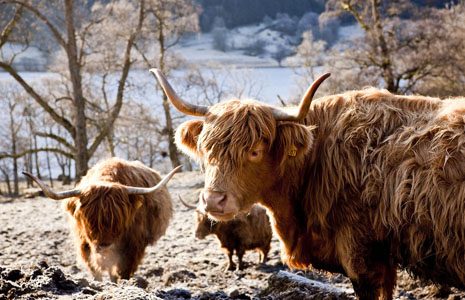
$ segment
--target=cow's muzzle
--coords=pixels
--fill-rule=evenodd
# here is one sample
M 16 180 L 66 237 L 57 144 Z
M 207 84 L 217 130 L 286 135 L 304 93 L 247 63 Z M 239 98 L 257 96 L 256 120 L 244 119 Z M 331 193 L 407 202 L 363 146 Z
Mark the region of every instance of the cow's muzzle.
M 205 212 L 210 213 L 222 214 L 225 213 L 225 209 L 227 202 L 227 198 L 226 194 L 227 193 L 207 190 L 203 192 L 202 192 L 200 196 L 200 201 L 201 207 Z

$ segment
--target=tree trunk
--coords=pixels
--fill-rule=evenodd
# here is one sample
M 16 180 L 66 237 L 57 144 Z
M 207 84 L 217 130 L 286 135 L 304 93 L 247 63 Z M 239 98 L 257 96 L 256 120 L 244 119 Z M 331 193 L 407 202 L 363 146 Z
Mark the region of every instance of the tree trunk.
M 18 168 L 18 162 L 17 164 L 18 159 L 17 158 L 13 158 L 13 188 L 14 186 L 13 194 L 14 196 L 18 196 L 19 194 L 19 185 Z
M 32 173 L 32 154 L 30 153 L 24 156 L 24 168 L 25 168 L 27 172 Z M 26 177 L 27 188 L 33 187 L 33 181 L 28 177 Z
M 68 168 L 68 172 L 67 177 L 68 175 L 69 181 L 68 179 L 65 181 L 69 183 L 62 182 L 64 183 L 62 184 L 70 184 L 69 180 L 71 180 L 71 174 L 72 160 L 68 158 L 66 160 Z
M 153 146 L 152 142 L 150 142 L 149 147 L 149 163 L 148 163 L 150 168 L 153 168 L 154 164 L 155 151 L 154 150 L 155 147 Z
M 174 132 L 170 110 L 170 106 L 167 97 L 163 91 L 163 97 L 162 99 L 163 103 L 163 107 L 165 115 L 166 125 L 166 130 L 168 138 L 169 154 L 172 165 L 173 168 L 180 165 L 179 154 L 178 154 L 174 139 Z M 165 54 L 165 45 L 164 24 L 160 22 L 159 27 L 159 34 L 158 39 L 160 50 L 159 67 L 162 72 L 166 74 L 165 69 L 165 60 L 164 62 Z
M 53 188 L 53 179 L 52 175 L 50 159 L 50 154 L 48 150 L 46 153 L 46 159 L 47 167 L 49 175 L 50 186 Z M 45 141 L 47 149 L 48 147 L 48 139 L 46 137 Z
M 7 186 L 7 191 L 8 195 L 12 195 L 12 193 L 11 182 L 10 177 L 7 171 L 3 169 L 0 169 L 4 176 L 5 181 Z
M 39 155 L 37 151 L 35 152 L 34 153 L 35 163 L 36 173 L 39 179 L 40 178 L 41 178 L 40 168 L 39 161 Z M 35 149 L 38 149 L 37 138 L 35 134 L 33 138 L 34 142 L 34 145 Z M 47 154 L 48 156 L 48 152 L 47 150 Z
M 115 147 L 114 143 L 113 130 L 111 130 L 107 137 L 107 140 L 108 150 L 110 153 L 111 157 L 114 157 L 115 155 Z
M 379 11 L 381 4 L 379 0 L 372 0 L 372 11 L 374 24 L 374 28 L 377 41 L 377 46 L 379 46 L 381 52 L 380 55 L 382 60 L 381 64 L 382 72 L 382 76 L 385 82 L 385 88 L 389 91 L 394 93 L 398 92 L 396 87 L 395 82 L 394 76 L 392 68 L 392 61 L 390 56 L 390 52 L 385 39 L 383 29 L 382 22 Z
M 11 153 L 13 156 L 13 178 L 14 188 L 13 195 L 15 196 L 19 195 L 19 188 L 18 167 L 18 158 L 16 157 L 17 151 L 17 131 L 15 127 L 15 118 L 14 114 L 15 104 L 10 102 L 9 107 L 10 126 L 11 142 Z
M 163 107 L 165 112 L 166 124 L 166 130 L 169 141 L 169 154 L 172 165 L 173 168 L 179 166 L 180 164 L 179 156 L 176 145 L 175 146 L 174 133 L 174 127 L 173 129 L 172 119 L 170 111 L 170 106 L 167 98 L 165 94 L 163 94 Z
M 65 3 L 66 27 L 68 40 L 66 46 L 66 50 L 68 58 L 68 68 L 70 72 L 70 77 L 72 85 L 72 91 L 75 110 L 74 122 L 76 130 L 76 133 L 74 137 L 76 152 L 74 156 L 76 164 L 76 181 L 82 177 L 87 173 L 89 160 L 87 148 L 88 141 L 87 132 L 87 122 L 85 114 L 85 99 L 83 95 L 82 85 L 81 70 L 80 64 L 78 59 L 78 55 L 74 23 L 73 4 L 74 6 L 73 0 L 66 0 Z

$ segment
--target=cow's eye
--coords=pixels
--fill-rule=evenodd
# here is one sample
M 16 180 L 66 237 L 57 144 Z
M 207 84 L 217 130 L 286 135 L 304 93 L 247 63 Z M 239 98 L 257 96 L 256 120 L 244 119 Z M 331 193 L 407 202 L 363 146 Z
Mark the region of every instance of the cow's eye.
M 251 150 L 253 151 L 249 152 L 248 157 L 250 161 L 255 162 L 260 161 L 262 157 L 262 150 Z

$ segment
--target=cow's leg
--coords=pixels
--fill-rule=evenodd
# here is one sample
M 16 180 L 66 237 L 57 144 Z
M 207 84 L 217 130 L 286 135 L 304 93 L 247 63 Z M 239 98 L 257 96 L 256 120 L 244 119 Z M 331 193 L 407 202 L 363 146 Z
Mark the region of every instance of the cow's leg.
M 116 265 L 115 267 L 111 269 L 109 273 L 110 279 L 112 282 L 117 283 L 120 278 L 120 276 L 118 272 L 118 268 Z
M 393 265 L 387 265 L 389 266 L 385 266 L 384 276 L 381 289 L 380 290 L 380 298 L 385 300 L 389 300 L 393 299 L 393 292 L 396 284 L 397 274 L 397 268 Z
M 268 244 L 264 246 L 260 249 L 261 257 L 259 263 L 266 263 L 268 254 L 270 250 L 270 244 Z
M 123 244 L 123 245 L 120 249 L 118 256 L 117 265 L 115 272 L 118 275 L 120 279 L 128 279 L 134 274 L 138 267 L 144 255 L 146 245 L 138 245 L 134 242 L 128 241 Z
M 82 259 L 89 269 L 94 277 L 95 281 L 102 281 L 102 273 L 93 266 L 91 259 L 91 249 L 89 244 L 85 241 L 81 241 L 80 244 L 79 251 L 82 258 Z
M 225 249 L 225 251 L 228 257 L 228 264 L 226 270 L 227 271 L 234 271 L 236 268 L 236 266 L 234 262 L 233 261 L 233 257 L 234 249 Z
M 393 299 L 393 292 L 396 280 L 396 269 L 383 267 L 378 266 L 377 270 L 381 269 L 385 269 L 383 271 L 360 276 L 356 279 L 351 280 L 356 294 L 360 300 L 378 299 L 389 300 Z
M 365 278 L 361 278 L 355 279 L 351 279 L 354 291 L 357 296 L 359 300 L 374 300 L 378 299 L 378 294 L 377 289 L 370 281 Z
M 396 266 L 390 257 L 389 252 L 389 246 L 384 243 L 372 243 L 365 253 L 370 253 L 364 257 L 360 255 L 358 257 L 363 257 L 360 261 L 364 272 L 359 274 L 356 279 L 351 279 L 354 287 L 354 290 L 360 299 L 376 299 L 391 300 L 393 297 L 393 291 L 396 283 L 397 271 Z
M 245 253 L 245 250 L 241 248 L 236 250 L 236 255 L 238 256 L 239 266 L 238 265 L 239 270 L 243 270 L 244 268 L 243 257 Z

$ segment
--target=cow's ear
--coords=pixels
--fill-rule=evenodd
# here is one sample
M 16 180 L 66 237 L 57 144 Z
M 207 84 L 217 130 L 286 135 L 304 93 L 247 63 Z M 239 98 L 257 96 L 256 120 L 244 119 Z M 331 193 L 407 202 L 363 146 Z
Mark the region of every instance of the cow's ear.
M 198 158 L 200 156 L 198 152 L 197 145 L 197 141 L 203 127 L 203 120 L 191 120 L 183 123 L 177 128 L 175 136 L 175 141 L 178 147 L 185 153 L 190 156 L 194 158 Z
M 65 203 L 64 204 L 66 210 L 73 216 L 74 216 L 76 211 L 79 209 L 80 205 L 80 203 L 79 198 L 75 197 L 73 197 L 68 199 L 67 199 Z
M 273 147 L 277 159 L 280 163 L 280 170 L 284 172 L 287 166 L 291 167 L 296 164 L 298 165 L 302 163 L 305 157 L 311 150 L 313 146 L 315 126 L 310 126 L 289 122 L 278 124 L 276 138 L 274 142 Z

